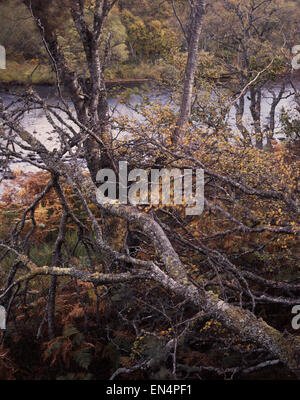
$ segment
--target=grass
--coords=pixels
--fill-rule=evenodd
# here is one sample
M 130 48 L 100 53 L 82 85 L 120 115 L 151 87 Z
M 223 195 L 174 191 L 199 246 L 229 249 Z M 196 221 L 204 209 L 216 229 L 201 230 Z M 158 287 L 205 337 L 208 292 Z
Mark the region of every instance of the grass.
M 55 84 L 55 76 L 50 67 L 51 66 L 39 64 L 39 60 L 35 59 L 31 60 L 24 60 L 20 59 L 18 60 L 7 60 L 7 68 L 4 70 L 0 70 L 0 83 L 7 84 L 21 84 L 19 85 L 34 84 L 38 85 L 47 84 Z M 159 80 L 165 67 L 161 65 L 155 65 L 143 62 L 139 65 L 133 64 L 120 64 L 112 66 L 106 70 L 106 80 L 131 79 L 148 79 Z
M 7 68 L 4 70 L 0 70 L 0 83 L 11 84 L 54 84 L 54 75 L 51 70 L 49 66 L 44 65 L 40 65 L 38 60 L 33 60 L 27 61 L 23 60 L 19 61 L 11 60 L 7 60 Z
M 142 62 L 139 64 L 129 64 L 127 63 L 115 65 L 106 70 L 106 79 L 148 79 L 159 80 L 162 74 L 165 67 L 161 65 L 155 65 L 148 63 Z

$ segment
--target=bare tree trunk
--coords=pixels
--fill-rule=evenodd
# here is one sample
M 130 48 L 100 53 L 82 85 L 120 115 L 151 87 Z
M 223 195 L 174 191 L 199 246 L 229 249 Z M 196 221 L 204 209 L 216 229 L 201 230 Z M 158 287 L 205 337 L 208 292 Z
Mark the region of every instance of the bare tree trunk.
M 283 96 L 286 87 L 286 83 L 282 82 L 280 90 L 277 96 L 274 91 L 268 90 L 272 93 L 273 98 L 269 115 L 269 121 L 270 119 L 269 127 L 269 131 L 267 139 L 267 143 L 269 148 L 271 147 L 271 142 L 270 142 L 274 135 L 275 127 L 275 115 L 276 109 Z
M 202 26 L 203 17 L 205 10 L 205 0 L 194 0 L 193 4 L 191 4 L 192 9 L 191 12 L 191 20 L 189 28 L 188 43 L 188 57 L 184 80 L 184 86 L 180 109 L 179 117 L 173 140 L 175 144 L 181 141 L 182 131 L 183 127 L 187 124 L 191 116 L 192 102 L 193 89 L 195 78 L 195 74 L 198 66 L 199 44 L 200 37 Z
M 49 290 L 48 305 L 48 333 L 49 339 L 55 339 L 55 328 L 54 324 L 55 310 L 56 295 L 57 283 L 57 277 L 52 276 Z M 64 210 L 63 212 L 60 224 L 59 233 L 57 238 L 55 244 L 54 250 L 52 256 L 52 266 L 61 266 L 61 252 L 64 241 L 66 230 L 67 214 Z M 57 183 L 54 184 L 57 186 Z
M 250 98 L 251 102 L 250 109 L 253 121 L 254 128 L 255 132 L 255 136 L 256 146 L 259 150 L 263 148 L 263 135 L 261 125 L 261 88 L 255 88 L 251 87 L 250 90 Z
M 243 122 L 244 111 L 245 107 L 245 98 L 246 97 L 242 96 L 241 97 L 238 102 L 239 103 L 235 103 L 236 113 L 235 117 L 236 123 L 236 125 L 243 137 L 245 142 L 245 144 L 250 145 L 251 143 L 251 139 L 248 131 Z

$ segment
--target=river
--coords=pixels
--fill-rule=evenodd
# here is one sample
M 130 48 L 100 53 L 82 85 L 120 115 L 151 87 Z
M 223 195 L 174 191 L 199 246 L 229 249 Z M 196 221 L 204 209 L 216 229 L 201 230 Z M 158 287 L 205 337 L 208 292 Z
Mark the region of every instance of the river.
M 59 146 L 58 135 L 53 130 L 42 110 L 34 110 L 25 114 L 23 121 L 23 126 L 30 132 L 36 135 L 39 139 L 50 151 Z M 116 97 L 109 99 L 110 110 L 116 115 L 125 115 L 140 120 L 143 118 L 131 108 L 143 100 L 139 94 L 132 94 L 130 98 L 130 107 L 119 102 L 120 98 Z M 286 110 L 290 110 L 294 108 L 293 96 L 289 97 L 285 96 L 277 106 L 276 117 L 276 132 L 275 137 L 281 137 L 279 120 L 280 112 L 283 106 Z M 261 114 L 262 118 L 262 126 L 268 123 L 268 117 L 271 105 L 271 95 L 266 89 L 262 96 Z M 52 103 L 58 102 L 54 88 L 47 86 L 38 86 L 35 89 L 42 98 L 46 99 Z M 170 96 L 166 93 L 159 93 L 152 91 L 149 95 L 151 101 L 164 105 L 170 103 Z M 21 162 L 16 162 L 11 166 L 11 170 L 22 170 L 23 172 L 36 171 L 37 168 L 27 163 Z M 246 95 L 245 106 L 244 123 L 247 128 L 251 130 L 251 125 L 250 102 Z M 5 105 L 8 105 L 11 101 L 16 100 L 16 96 L 0 90 L 0 95 Z M 235 124 L 235 109 L 233 106 L 228 116 L 228 123 L 232 130 L 236 129 Z M 271 88 L 278 94 L 279 87 L 275 87 Z M 287 95 L 292 89 L 288 87 L 286 90 Z M 71 102 L 68 101 L 71 108 L 72 106 Z

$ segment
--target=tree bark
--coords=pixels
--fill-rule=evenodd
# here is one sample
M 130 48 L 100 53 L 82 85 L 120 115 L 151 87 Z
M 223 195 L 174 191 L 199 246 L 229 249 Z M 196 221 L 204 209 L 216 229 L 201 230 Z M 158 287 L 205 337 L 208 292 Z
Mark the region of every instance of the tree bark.
M 182 130 L 189 120 L 191 115 L 193 91 L 195 76 L 198 64 L 199 47 L 199 43 L 202 26 L 203 17 L 205 10 L 205 0 L 198 0 L 192 4 L 192 14 L 189 28 L 188 43 L 188 59 L 186 65 L 183 93 L 181 101 L 179 116 L 173 139 L 174 144 L 181 142 L 182 136 Z

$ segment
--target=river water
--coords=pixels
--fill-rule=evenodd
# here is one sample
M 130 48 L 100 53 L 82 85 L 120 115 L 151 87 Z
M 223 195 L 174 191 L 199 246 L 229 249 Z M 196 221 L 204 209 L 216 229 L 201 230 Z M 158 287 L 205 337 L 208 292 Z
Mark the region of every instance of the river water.
M 50 150 L 59 146 L 58 135 L 53 130 L 42 110 L 34 110 L 25 114 L 22 124 L 29 132 L 34 133 L 41 142 Z M 130 96 L 130 106 L 120 103 L 118 97 L 109 99 L 109 104 L 111 112 L 116 116 L 120 115 L 132 117 L 138 120 L 143 118 L 131 108 L 142 101 L 142 97 L 136 93 Z M 295 104 L 292 96 L 285 96 L 293 90 L 288 87 L 285 95 L 278 105 L 276 111 L 276 133 L 275 137 L 281 137 L 279 120 L 280 116 L 280 111 L 283 107 L 287 110 L 292 110 Z M 272 100 L 271 95 L 266 89 L 262 97 L 262 105 L 261 109 L 262 125 L 268 124 L 268 117 L 270 110 Z M 55 89 L 47 86 L 40 86 L 35 89 L 41 97 L 48 100 L 49 102 L 54 103 L 58 101 L 55 93 Z M 170 97 L 167 93 L 159 94 L 153 91 L 148 94 L 150 101 L 164 105 L 170 103 Z M 37 168 L 27 163 L 21 162 L 16 162 L 11 166 L 11 170 L 22 170 L 23 172 L 36 171 Z M 245 105 L 244 124 L 250 131 L 252 120 L 250 112 L 250 102 L 246 95 Z M 228 123 L 231 129 L 235 130 L 235 109 L 233 106 L 228 116 Z M 0 93 L 0 95 L 5 105 L 16 99 L 16 96 L 5 92 Z M 278 93 L 279 87 L 272 87 L 273 90 Z M 71 102 L 68 102 L 71 108 L 72 108 Z

